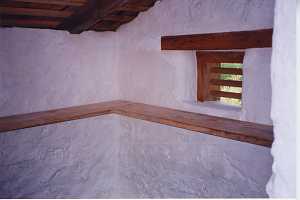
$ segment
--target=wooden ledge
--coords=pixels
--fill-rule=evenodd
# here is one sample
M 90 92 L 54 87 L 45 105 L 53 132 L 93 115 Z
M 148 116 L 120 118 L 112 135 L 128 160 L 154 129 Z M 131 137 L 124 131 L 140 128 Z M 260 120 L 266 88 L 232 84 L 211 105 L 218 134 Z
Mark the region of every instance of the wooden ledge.
M 129 103 L 125 101 L 108 101 L 110 102 L 105 102 L 93 104 L 64 108 L 39 112 L 9 116 L 7 117 L 0 117 L 0 133 L 3 132 L 21 129 L 39 126 L 51 124 L 68 121 L 86 118 L 98 116 L 112 113 L 112 110 L 119 106 L 125 105 Z
M 117 108 L 113 111 L 115 113 L 135 118 L 158 123 L 176 127 L 199 132 L 221 137 L 264 146 L 270 147 L 273 141 L 273 127 L 271 126 L 241 121 L 218 117 L 195 113 L 183 111 L 167 108 L 157 106 L 153 106 L 139 103 L 132 103 Z
M 110 102 L 106 102 L 81 106 L 65 108 L 41 112 L 3 117 L 0 118 L 0 132 L 4 132 L 26 128 L 38 126 L 85 118 L 108 114 L 112 114 L 112 113 L 134 118 L 158 123 L 194 131 L 234 140 L 263 146 L 270 147 L 273 141 L 273 127 L 259 124 L 241 121 L 218 117 L 183 111 L 173 109 L 150 105 L 125 101 L 112 101 Z

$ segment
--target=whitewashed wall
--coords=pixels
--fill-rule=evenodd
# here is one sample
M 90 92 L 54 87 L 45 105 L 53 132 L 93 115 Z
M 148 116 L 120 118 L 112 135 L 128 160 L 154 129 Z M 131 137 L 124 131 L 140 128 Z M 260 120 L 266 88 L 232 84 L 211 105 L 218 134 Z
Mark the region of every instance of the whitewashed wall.
M 272 160 L 268 148 L 240 142 L 222 139 L 208 135 L 150 122 L 121 117 L 121 128 L 119 160 L 119 181 L 117 194 L 124 198 L 246 198 L 268 197 L 265 191 L 265 186 L 270 176 Z
M 121 98 L 135 101 L 221 116 L 267 124 L 272 124 L 270 117 L 271 93 L 270 71 L 271 55 L 272 49 L 247 49 L 244 62 L 245 71 L 243 110 L 209 103 L 200 104 L 195 102 L 196 98 L 196 63 L 195 52 L 173 51 L 160 51 L 160 39 L 162 35 L 187 34 L 234 31 L 260 29 L 273 27 L 274 1 L 270 0 L 241 0 L 237 1 L 203 0 L 163 0 L 155 5 L 152 9 L 142 14 L 132 22 L 121 27 L 118 33 L 118 61 Z M 136 191 L 140 196 L 153 197 L 221 197 L 266 197 L 266 184 L 271 175 L 271 168 L 272 158 L 270 154 L 270 149 L 236 142 L 216 137 L 196 136 L 190 140 L 201 141 L 201 145 L 190 144 L 184 136 L 188 131 L 157 125 L 152 125 L 136 121 L 125 124 L 124 130 L 128 129 L 129 138 L 133 138 L 128 148 L 130 160 L 135 163 L 131 172 L 126 173 L 126 183 L 131 191 Z M 227 177 L 226 172 L 233 174 L 240 173 L 240 178 L 233 180 Z M 154 183 L 157 180 L 164 183 L 156 187 Z M 201 166 L 199 170 L 195 172 L 193 166 Z M 208 174 L 207 178 L 201 179 L 203 174 Z M 171 147 L 174 145 L 181 150 L 176 150 Z M 225 157 L 231 157 L 229 162 L 226 161 Z M 224 175 L 219 172 L 226 168 Z M 214 178 L 208 178 L 211 174 L 215 174 Z M 254 149 L 249 153 L 249 146 Z M 180 179 L 184 184 L 177 183 Z M 233 185 L 240 187 L 235 190 Z M 207 157 L 198 155 L 212 155 Z M 259 170 L 265 174 L 258 174 Z M 193 180 L 193 173 L 197 174 Z M 169 139 L 159 138 L 165 136 Z M 194 159 L 198 160 L 196 162 L 190 161 Z M 163 176 L 162 171 L 167 175 Z M 211 189 L 212 184 L 215 188 Z
M 247 121 L 255 122 L 265 124 L 272 124 L 272 121 L 270 117 L 271 107 L 271 74 L 270 69 L 271 57 L 272 49 L 266 48 L 262 48 L 260 49 L 251 49 L 247 50 L 246 55 L 244 59 L 243 74 L 244 72 L 243 81 L 243 90 L 242 109 L 240 119 Z
M 267 197 L 264 188 L 270 174 L 269 168 L 272 162 L 267 148 L 229 140 L 222 140 L 216 137 L 149 122 L 113 115 L 98 117 L 4 133 L 0 133 L 0 198 L 170 198 L 241 197 Z
M 116 33 L 85 33 L 81 35 L 70 35 L 64 32 L 44 30 L 0 29 L 0 90 L 0 116 L 95 102 L 119 98 L 222 116 L 270 124 L 269 113 L 269 75 L 270 49 L 251 49 L 246 52 L 245 65 L 246 72 L 250 75 L 244 84 L 254 82 L 265 84 L 264 92 L 256 92 L 254 88 L 250 88 L 245 91 L 251 98 L 258 97 L 262 104 L 245 102 L 242 110 L 217 105 L 195 104 L 196 90 L 196 60 L 193 52 L 160 52 L 160 35 L 232 31 L 268 28 L 272 27 L 274 0 L 163 0 L 129 24 L 124 26 Z M 1 175 L 9 169 L 9 173 L 2 177 L 0 193 L 7 197 L 266 197 L 265 186 L 271 174 L 272 157 L 268 148 L 229 140 L 137 120 L 109 116 L 104 118 L 90 119 L 44 127 L 23 130 L 0 136 L 1 148 Z M 55 141 L 65 140 L 69 149 L 58 151 L 74 155 L 66 159 L 52 158 L 52 148 L 63 149 L 65 145 L 63 141 L 55 146 Z M 101 170 L 104 163 L 92 161 L 90 153 L 99 160 L 111 157 L 116 160 L 109 162 L 105 169 L 112 167 L 113 172 Z M 260 67 L 264 67 L 263 74 L 256 79 L 252 75 Z M 98 187 L 88 189 L 91 184 Z M 24 184 L 29 181 L 33 186 Z M 87 147 L 90 141 L 93 147 Z M 35 155 L 41 155 L 42 161 Z M 21 152 L 26 154 L 23 159 Z M 42 177 L 36 178 L 36 173 Z M 79 139 L 83 144 L 78 145 Z M 111 188 L 113 182 L 115 187 Z
M 0 116 L 44 110 L 75 105 L 79 105 L 115 99 L 117 98 L 117 84 L 114 78 L 115 44 L 115 35 L 110 33 L 94 33 L 90 32 L 79 35 L 71 35 L 66 32 L 58 31 L 31 29 L 5 28 L 0 30 Z
M 118 116 L 111 115 L 79 120 L 57 124 L 38 127 L 10 132 L 0 134 L 0 198 L 88 198 L 109 198 L 115 195 L 115 188 L 118 183 L 118 159 L 119 139 L 120 133 L 118 129 Z
M 274 34 L 273 38 L 274 42 L 273 46 L 272 63 L 271 71 L 272 87 L 273 96 L 272 97 L 272 118 L 274 122 L 274 142 L 272 148 L 272 154 L 274 158 L 273 169 L 273 174 L 268 184 L 268 193 L 270 197 L 285 198 L 296 198 L 296 136 L 297 132 L 296 127 L 296 47 L 296 0 L 285 1 L 277 0 L 276 3 L 275 13 Z
M 173 51 L 160 51 L 160 39 L 162 35 L 188 34 L 250 30 L 269 28 L 273 26 L 274 0 L 228 0 L 224 1 L 216 0 L 164 0 L 159 2 L 150 10 L 142 14 L 132 22 L 126 25 L 122 26 L 118 33 L 119 57 L 119 78 L 121 83 L 120 88 L 121 97 L 126 99 L 171 107 L 192 111 L 268 124 L 272 123 L 270 117 L 270 99 L 271 95 L 270 70 L 271 49 L 250 49 L 246 51 L 245 60 L 245 77 L 246 77 L 244 94 L 243 98 L 248 100 L 243 101 L 244 105 L 242 110 L 216 105 L 210 103 L 196 104 L 196 63 L 195 52 Z M 254 82 L 255 86 L 262 85 L 259 89 L 254 89 Z

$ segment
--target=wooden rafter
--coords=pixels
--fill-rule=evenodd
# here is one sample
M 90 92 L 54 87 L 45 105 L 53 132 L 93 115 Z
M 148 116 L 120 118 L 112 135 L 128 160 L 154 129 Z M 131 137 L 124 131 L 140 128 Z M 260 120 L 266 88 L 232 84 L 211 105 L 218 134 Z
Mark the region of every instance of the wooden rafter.
M 4 7 L 0 7 L 0 11 L 1 15 L 23 15 L 32 16 L 51 17 L 55 17 L 57 18 L 61 17 L 63 18 L 68 17 L 72 15 L 72 12 L 70 11 L 64 11 L 50 10 L 40 9 L 22 8 L 14 8 Z
M 86 4 L 88 0 L 14 0 L 12 1 L 19 2 L 26 2 L 31 3 L 48 4 L 60 5 L 75 6 L 82 6 Z
M 59 23 L 59 21 L 55 20 L 49 20 L 31 19 L 0 19 L 0 26 L 9 27 L 16 27 L 14 26 L 21 27 L 28 27 L 45 28 L 56 28 L 56 27 Z
M 0 26 L 9 27 L 41 28 L 46 28 L 58 30 L 66 30 L 72 33 L 80 33 L 87 30 L 104 31 L 116 31 L 122 24 L 127 23 L 134 19 L 139 13 L 148 9 L 153 6 L 156 0 L 0 0 Z
M 128 22 L 135 17 L 129 16 L 124 16 L 118 17 L 112 13 L 120 11 L 128 11 L 127 7 L 135 7 L 134 11 L 139 12 L 144 11 L 154 5 L 155 0 L 151 0 L 152 4 L 147 5 L 139 5 L 140 2 L 135 0 L 104 0 L 100 1 L 94 0 L 90 0 L 87 6 L 79 12 L 75 14 L 70 18 L 64 21 L 58 28 L 61 29 L 65 29 L 72 33 L 80 33 L 93 27 L 97 27 L 97 29 L 107 29 L 106 24 L 102 27 L 97 23 L 101 23 L 104 21 L 117 21 L 123 23 Z M 115 23 L 113 23 L 111 29 L 115 30 L 114 29 L 120 26 L 115 27 Z

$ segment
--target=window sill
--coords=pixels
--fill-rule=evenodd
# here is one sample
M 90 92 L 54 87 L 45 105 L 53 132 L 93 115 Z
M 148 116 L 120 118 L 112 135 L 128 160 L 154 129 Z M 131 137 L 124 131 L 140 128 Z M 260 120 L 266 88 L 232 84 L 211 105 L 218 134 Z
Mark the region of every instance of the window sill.
M 183 102 L 186 108 L 194 112 L 204 113 L 210 115 L 215 115 L 220 117 L 224 117 L 234 119 L 240 120 L 242 112 L 242 108 L 241 106 L 237 106 L 225 104 L 221 102 L 211 101 L 201 102 L 197 101 L 185 100 Z

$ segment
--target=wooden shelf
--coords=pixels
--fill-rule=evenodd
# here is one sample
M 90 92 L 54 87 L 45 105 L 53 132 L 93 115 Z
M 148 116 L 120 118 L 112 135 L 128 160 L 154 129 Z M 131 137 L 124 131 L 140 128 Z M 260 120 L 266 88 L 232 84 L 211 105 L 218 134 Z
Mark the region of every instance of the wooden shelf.
M 241 121 L 218 117 L 183 111 L 167 108 L 138 103 L 134 103 L 122 106 L 115 109 L 114 112 L 126 116 L 135 118 L 167 125 L 190 130 L 226 138 L 259 145 L 270 147 L 272 143 L 273 139 L 273 127 L 265 125 Z
M 134 118 L 153 122 L 190 130 L 225 138 L 263 146 L 270 147 L 273 141 L 273 127 L 259 124 L 235 120 L 212 116 L 178 110 L 139 103 L 135 103 L 126 101 L 112 101 L 110 102 L 106 102 L 81 106 L 65 108 L 41 112 L 3 117 L 0 118 L 0 132 L 5 132 L 20 129 L 44 125 L 79 119 L 114 113 L 125 116 Z
M 119 106 L 128 104 L 128 102 L 122 101 L 112 101 L 108 102 L 105 102 L 93 104 L 78 106 L 58 109 L 39 112 L 24 114 L 16 115 L 5 117 L 0 117 L 0 133 L 3 132 L 21 129 L 39 126 L 68 121 L 80 119 L 97 116 L 108 114 L 111 114 L 113 109 Z

